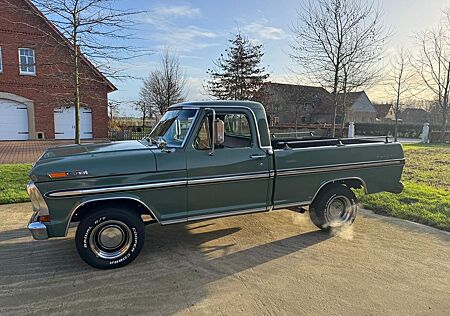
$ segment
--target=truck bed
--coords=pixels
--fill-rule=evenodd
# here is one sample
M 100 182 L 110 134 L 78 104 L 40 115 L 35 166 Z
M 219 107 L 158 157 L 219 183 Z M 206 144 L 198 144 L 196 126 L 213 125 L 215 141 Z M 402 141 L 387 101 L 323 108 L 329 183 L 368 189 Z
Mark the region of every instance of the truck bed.
M 332 182 L 339 182 L 345 179 L 351 182 L 353 188 L 364 187 L 367 193 L 374 193 L 384 191 L 397 193 L 401 191 L 402 187 L 400 180 L 404 164 L 403 150 L 400 143 L 386 142 L 386 139 L 364 138 L 357 138 L 347 139 L 310 137 L 306 139 L 271 139 L 274 150 L 275 181 L 273 199 L 275 207 L 294 205 L 309 205 L 321 187 Z

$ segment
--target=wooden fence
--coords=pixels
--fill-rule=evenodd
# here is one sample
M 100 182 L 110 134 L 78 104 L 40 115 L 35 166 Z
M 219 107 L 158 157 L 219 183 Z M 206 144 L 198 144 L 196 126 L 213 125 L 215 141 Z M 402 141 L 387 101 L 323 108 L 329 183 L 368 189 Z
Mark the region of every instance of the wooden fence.
M 109 131 L 109 139 L 113 141 L 133 140 L 140 140 L 147 136 L 150 133 L 146 132 L 137 132 L 126 130 L 122 131 Z

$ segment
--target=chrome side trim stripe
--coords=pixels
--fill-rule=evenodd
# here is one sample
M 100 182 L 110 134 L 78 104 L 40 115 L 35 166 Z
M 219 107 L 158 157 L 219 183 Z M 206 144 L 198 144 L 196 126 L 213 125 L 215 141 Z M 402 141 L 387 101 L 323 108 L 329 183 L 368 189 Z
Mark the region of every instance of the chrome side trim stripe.
M 100 188 L 88 189 L 83 190 L 65 191 L 54 192 L 48 193 L 48 197 L 66 197 L 82 195 L 87 195 L 105 193 L 110 193 L 124 191 L 131 191 L 136 190 L 151 189 L 169 187 L 178 186 L 182 186 L 187 184 L 187 180 L 183 180 L 179 181 L 163 182 L 146 184 L 136 185 L 121 186 Z
M 190 185 L 204 184 L 217 183 L 233 181 L 239 181 L 252 180 L 262 178 L 268 178 L 270 177 L 270 173 L 266 172 L 264 173 L 260 173 L 246 174 L 230 176 L 220 177 L 209 178 L 189 179 L 187 184 Z
M 266 208 L 259 208 L 255 209 L 251 209 L 228 212 L 210 214 L 194 216 L 180 219 L 161 221 L 160 222 L 161 225 L 166 225 L 196 221 L 202 220 L 209 219 L 224 217 L 239 215 L 241 215 L 253 213 L 264 212 L 268 211 L 268 209 Z
M 401 165 L 405 163 L 405 159 L 391 159 L 393 160 L 370 161 L 365 162 L 349 163 L 344 164 L 328 165 L 317 167 L 308 167 L 297 169 L 284 169 L 277 171 L 276 176 L 287 176 L 303 174 L 318 173 L 332 171 L 337 171 L 362 168 L 377 167 L 396 165 Z
M 178 186 L 191 185 L 196 185 L 236 181 L 242 181 L 266 178 L 268 179 L 270 175 L 269 171 L 262 173 L 244 174 L 229 176 L 210 178 L 201 178 L 190 180 L 185 180 L 187 179 L 177 181 L 163 182 L 145 184 L 99 188 L 81 190 L 61 191 L 51 192 L 46 195 L 49 197 L 56 198 L 96 194 L 138 190 L 153 189 Z
M 311 201 L 303 201 L 301 202 L 290 203 L 284 204 L 280 204 L 274 205 L 273 209 L 275 210 L 288 208 L 300 206 L 306 206 L 311 204 L 313 202 Z

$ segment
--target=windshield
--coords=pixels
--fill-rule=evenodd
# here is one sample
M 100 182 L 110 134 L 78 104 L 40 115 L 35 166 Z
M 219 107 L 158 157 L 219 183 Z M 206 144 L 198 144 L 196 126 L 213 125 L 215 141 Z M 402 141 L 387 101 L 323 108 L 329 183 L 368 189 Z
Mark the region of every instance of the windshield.
M 173 110 L 166 112 L 157 125 L 152 131 L 149 136 L 153 140 L 157 141 L 162 140 L 166 142 L 167 146 L 176 147 L 181 147 L 186 137 L 188 132 L 194 121 L 195 114 L 198 112 L 194 109 L 184 109 L 182 110 Z

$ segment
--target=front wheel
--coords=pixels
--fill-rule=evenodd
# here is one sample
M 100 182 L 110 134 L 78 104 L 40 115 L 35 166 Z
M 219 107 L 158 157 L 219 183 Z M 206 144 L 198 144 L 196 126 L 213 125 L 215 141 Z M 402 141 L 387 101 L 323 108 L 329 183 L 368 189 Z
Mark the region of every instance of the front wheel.
M 109 269 L 121 267 L 126 265 L 133 261 L 139 254 L 143 246 L 145 238 L 145 234 L 144 223 L 138 215 L 121 208 L 111 207 L 97 211 L 83 219 L 81 221 L 77 229 L 75 239 L 77 251 L 82 259 L 91 266 L 101 269 Z
M 355 194 L 347 187 L 343 185 L 333 185 L 323 190 L 316 198 L 311 205 L 309 211 L 311 220 L 318 227 L 325 230 L 329 230 L 335 227 L 340 227 L 346 225 L 351 225 L 355 220 L 357 213 L 357 200 Z

